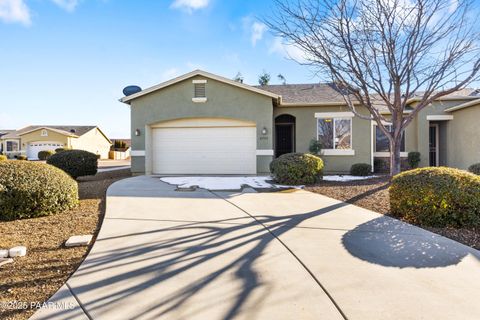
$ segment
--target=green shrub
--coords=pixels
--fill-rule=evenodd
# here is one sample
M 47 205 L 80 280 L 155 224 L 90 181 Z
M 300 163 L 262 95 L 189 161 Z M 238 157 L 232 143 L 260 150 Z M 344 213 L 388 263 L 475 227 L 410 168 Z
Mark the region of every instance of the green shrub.
M 56 152 L 52 150 L 43 150 L 39 152 L 38 151 L 38 156 L 39 160 L 46 160 Z M 17 158 L 18 160 L 18 157 Z
M 413 152 L 409 152 L 408 155 L 407 160 L 409 165 L 411 169 L 417 168 L 421 160 L 420 155 L 421 157 L 420 152 L 412 151 Z
M 374 158 L 374 172 L 377 173 L 383 173 L 388 172 L 388 170 L 389 166 L 386 160 L 381 158 Z
M 312 139 L 310 142 L 309 147 L 309 151 L 311 154 L 318 155 L 320 152 L 322 148 L 322 146 L 321 142 L 315 139 Z
M 274 160 L 270 164 L 270 170 L 274 178 L 278 183 L 295 185 L 300 184 L 312 184 L 321 179 L 323 167 L 323 163 L 322 159 L 311 154 L 295 153 L 289 153 L 281 156 Z
M 364 163 L 357 163 L 352 165 L 350 170 L 350 174 L 354 176 L 367 176 L 371 174 L 372 172 L 372 167 L 370 164 Z
M 4 161 L 8 160 L 7 156 L 3 155 L 0 155 L 0 161 Z
M 55 154 L 56 153 L 62 152 L 68 150 L 72 150 L 71 148 L 65 147 L 59 147 L 61 148 L 56 148 L 55 150 Z
M 472 165 L 468 168 L 469 173 L 470 172 L 474 174 L 479 175 L 480 175 L 480 163 L 477 163 Z
M 19 155 L 15 158 L 18 160 L 27 160 L 27 157 L 24 155 Z
M 78 188 L 77 183 L 61 170 L 52 166 L 43 163 L 23 161 L 2 161 L 0 164 L 0 219 L 7 220 L 36 217 L 57 213 L 75 207 L 78 202 Z
M 394 216 L 401 217 L 410 222 L 426 226 L 441 227 L 450 226 L 454 227 L 475 226 L 480 224 L 480 177 L 462 170 L 444 167 L 429 167 L 406 171 L 395 176 L 389 189 L 391 212 Z
M 68 173 L 71 177 L 76 178 L 81 176 L 96 175 L 98 166 L 97 161 L 97 155 L 87 151 L 81 150 L 68 150 L 52 155 L 47 161 L 47 163 L 57 167 Z

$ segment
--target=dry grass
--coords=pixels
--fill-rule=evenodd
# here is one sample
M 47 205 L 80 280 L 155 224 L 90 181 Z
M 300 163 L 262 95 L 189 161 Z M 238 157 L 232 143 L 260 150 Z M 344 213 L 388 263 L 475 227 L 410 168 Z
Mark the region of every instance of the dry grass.
M 350 203 L 382 214 L 389 215 L 390 210 L 388 189 L 389 183 L 388 177 L 382 177 L 380 178 L 370 179 L 358 181 L 344 182 L 331 182 L 323 181 L 319 184 L 308 187 L 306 189 L 313 192 L 325 195 L 329 197 Z M 421 226 L 420 227 L 444 236 L 474 248 L 480 250 L 480 228 L 436 228 Z
M 36 310 L 15 310 L 4 307 L 3 303 L 15 301 L 22 302 L 44 302 L 59 289 L 82 262 L 91 247 L 66 248 L 63 244 L 71 235 L 92 234 L 96 235 L 100 227 L 104 210 L 105 192 L 109 185 L 116 181 L 130 176 L 129 169 L 101 173 L 95 176 L 79 178 L 79 189 L 80 203 L 78 207 L 69 211 L 45 217 L 12 221 L 0 221 L 0 248 L 8 248 L 18 245 L 23 245 L 27 247 L 27 256 L 15 259 L 13 263 L 0 268 L 0 319 L 27 319 Z

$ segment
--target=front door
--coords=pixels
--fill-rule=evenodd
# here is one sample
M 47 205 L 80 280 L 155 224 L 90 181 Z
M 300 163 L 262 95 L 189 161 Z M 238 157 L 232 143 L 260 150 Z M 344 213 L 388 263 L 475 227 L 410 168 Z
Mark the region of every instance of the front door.
M 438 144 L 438 124 L 430 124 L 429 131 L 429 166 L 438 166 L 439 159 Z
M 277 124 L 275 127 L 275 147 L 276 145 L 275 152 L 275 156 L 278 157 L 284 154 L 294 152 L 294 124 Z

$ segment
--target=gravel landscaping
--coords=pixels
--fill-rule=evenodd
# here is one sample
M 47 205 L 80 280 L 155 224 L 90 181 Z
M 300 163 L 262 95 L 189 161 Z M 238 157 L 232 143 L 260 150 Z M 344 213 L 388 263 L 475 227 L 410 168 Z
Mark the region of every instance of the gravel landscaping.
M 317 193 L 362 207 L 382 214 L 389 215 L 390 210 L 388 189 L 389 183 L 388 177 L 380 177 L 357 181 L 323 181 L 315 185 L 309 186 L 304 189 Z M 452 228 L 436 228 L 420 226 L 421 227 L 469 246 L 480 250 L 480 228 L 462 228 L 458 229 Z
M 95 238 L 100 226 L 104 212 L 105 194 L 109 185 L 116 181 L 130 176 L 130 169 L 99 173 L 95 176 L 78 178 L 80 202 L 78 208 L 62 213 L 44 217 L 12 221 L 0 221 L 0 248 L 9 248 L 20 245 L 26 246 L 28 251 L 25 257 L 15 258 L 13 263 L 0 267 L 0 319 L 27 319 L 36 311 L 29 307 L 24 309 L 22 303 L 43 303 L 61 287 L 72 273 L 76 270 L 85 257 L 94 241 L 87 247 L 77 247 L 65 248 L 64 243 L 70 236 L 93 234 Z

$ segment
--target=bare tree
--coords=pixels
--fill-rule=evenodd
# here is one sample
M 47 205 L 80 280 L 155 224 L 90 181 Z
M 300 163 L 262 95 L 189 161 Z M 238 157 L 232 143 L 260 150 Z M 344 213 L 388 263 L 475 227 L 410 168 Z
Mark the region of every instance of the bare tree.
M 286 84 L 286 79 L 280 72 L 277 76 L 278 80 L 284 85 Z
M 390 175 L 400 173 L 400 146 L 403 132 L 420 111 L 437 99 L 464 88 L 479 77 L 480 61 L 478 42 L 479 34 L 472 20 L 473 12 L 472 2 L 468 0 L 309 0 L 275 0 L 276 10 L 265 22 L 274 33 L 283 39 L 285 45 L 294 45 L 305 54 L 299 63 L 311 66 L 318 75 L 325 76 L 338 85 L 347 104 L 354 113 L 361 118 L 373 120 L 388 138 L 391 152 L 390 161 Z M 414 96 L 419 99 L 412 109 L 407 110 Z M 389 116 L 379 111 L 379 105 L 388 110 Z M 361 112 L 359 106 L 364 106 L 369 113 Z

